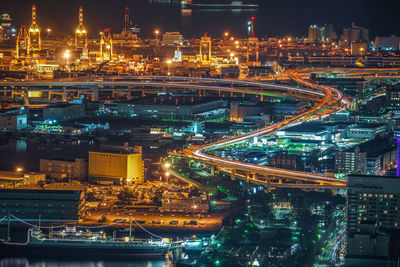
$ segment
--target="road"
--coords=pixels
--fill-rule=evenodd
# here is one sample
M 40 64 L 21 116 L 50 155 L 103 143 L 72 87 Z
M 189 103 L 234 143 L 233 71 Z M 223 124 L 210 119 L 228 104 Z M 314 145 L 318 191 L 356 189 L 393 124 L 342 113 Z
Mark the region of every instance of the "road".
M 237 171 L 242 171 L 253 174 L 253 177 L 262 176 L 267 177 L 267 181 L 253 178 L 250 182 L 256 180 L 260 184 L 271 185 L 270 176 L 294 180 L 302 182 L 310 182 L 334 186 L 341 188 L 346 187 L 346 181 L 336 179 L 332 174 L 318 174 L 287 170 L 230 160 L 213 156 L 207 154 L 207 151 L 213 150 L 234 144 L 255 137 L 271 134 L 283 128 L 294 125 L 302 121 L 309 120 L 312 116 L 317 115 L 325 116 L 344 109 L 350 105 L 350 101 L 343 97 L 343 94 L 335 88 L 323 85 L 319 85 L 305 80 L 300 76 L 298 69 L 285 72 L 289 77 L 301 85 L 308 87 L 307 92 L 311 91 L 317 94 L 323 92 L 324 96 L 322 100 L 317 103 L 314 107 L 304 113 L 292 118 L 253 132 L 214 143 L 196 147 L 196 146 L 185 149 L 180 153 L 174 153 L 180 156 L 184 156 L 207 163 L 214 166 L 226 168 Z M 287 90 L 292 90 L 292 87 L 286 87 Z

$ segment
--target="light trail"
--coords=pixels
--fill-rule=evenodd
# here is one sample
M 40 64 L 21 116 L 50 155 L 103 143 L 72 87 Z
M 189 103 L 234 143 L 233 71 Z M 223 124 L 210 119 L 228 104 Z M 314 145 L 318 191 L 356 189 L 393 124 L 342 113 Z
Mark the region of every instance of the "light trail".
M 308 111 L 288 120 L 267 127 L 253 132 L 229 139 L 220 141 L 212 144 L 208 144 L 195 149 L 187 149 L 183 151 L 184 154 L 209 163 L 213 165 L 227 167 L 232 169 L 241 170 L 263 175 L 269 175 L 292 179 L 297 179 L 305 181 L 334 184 L 342 186 L 346 185 L 346 182 L 337 179 L 330 175 L 309 173 L 275 168 L 225 159 L 206 154 L 207 151 L 230 145 L 236 143 L 252 138 L 269 134 L 285 127 L 290 126 L 301 121 L 314 114 L 323 113 L 325 109 L 332 108 L 328 114 L 320 114 L 326 116 L 339 110 L 343 110 L 346 106 L 350 105 L 350 101 L 343 97 L 343 94 L 337 89 L 323 85 L 319 85 L 306 81 L 300 77 L 296 71 L 288 71 L 286 74 L 292 79 L 297 82 L 318 91 L 314 92 L 315 93 L 325 92 L 325 96 L 315 107 Z M 292 87 L 284 86 L 289 90 L 293 89 Z M 253 84 L 259 84 L 261 83 L 249 82 Z

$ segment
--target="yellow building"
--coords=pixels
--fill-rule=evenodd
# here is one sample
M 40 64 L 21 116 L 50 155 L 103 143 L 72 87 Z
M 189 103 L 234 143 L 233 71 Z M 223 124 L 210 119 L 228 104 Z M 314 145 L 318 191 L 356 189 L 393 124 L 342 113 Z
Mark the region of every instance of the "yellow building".
M 96 152 L 89 152 L 89 178 L 93 180 L 101 180 L 112 181 L 122 183 L 129 183 L 135 180 L 144 180 L 144 164 L 142 158 L 141 148 L 134 153 L 128 153 L 124 152 L 118 153 Z

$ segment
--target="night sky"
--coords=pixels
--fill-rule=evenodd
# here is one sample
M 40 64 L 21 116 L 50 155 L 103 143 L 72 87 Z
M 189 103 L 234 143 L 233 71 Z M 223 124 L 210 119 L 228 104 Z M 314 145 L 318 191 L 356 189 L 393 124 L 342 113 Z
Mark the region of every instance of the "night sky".
M 0 10 L 10 13 L 15 20 L 16 25 L 25 24 L 30 24 L 30 8 L 33 3 L 37 4 L 39 26 L 43 28 L 50 27 L 59 33 L 71 35 L 77 23 L 78 6 L 83 5 L 85 9 L 85 21 L 89 34 L 96 34 L 101 30 L 110 26 L 113 32 L 121 32 L 123 16 L 123 8 L 128 5 L 131 9 L 134 17 L 134 23 L 141 27 L 144 36 L 149 36 L 155 27 L 159 27 L 164 31 L 170 31 L 177 30 L 189 37 L 207 32 L 213 35 L 220 35 L 223 31 L 228 30 L 235 34 L 245 35 L 247 30 L 246 23 L 249 17 L 253 15 L 257 16 L 256 27 L 256 34 L 263 36 L 289 35 L 306 36 L 308 25 L 315 24 L 332 23 L 335 27 L 335 31 L 341 33 L 343 27 L 348 26 L 353 22 L 370 29 L 371 37 L 376 35 L 385 36 L 392 34 L 400 35 L 400 1 L 392 0 L 340 0 L 334 1 L 312 0 L 308 1 L 292 0 L 254 0 L 261 5 L 258 11 L 245 11 L 241 12 L 223 11 L 205 11 L 193 10 L 191 16 L 182 16 L 180 6 L 171 4 L 150 3 L 146 0 L 90 0 L 86 1 L 70 0 L 40 0 L 36 1 L 26 0 L 1 0 Z M 208 0 L 212 2 L 217 0 Z

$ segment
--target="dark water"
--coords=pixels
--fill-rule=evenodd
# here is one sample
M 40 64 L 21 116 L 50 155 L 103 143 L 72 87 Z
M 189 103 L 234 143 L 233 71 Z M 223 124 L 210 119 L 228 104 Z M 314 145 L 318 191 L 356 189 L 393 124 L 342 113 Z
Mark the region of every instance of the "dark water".
M 20 139 L 18 140 L 11 140 L 6 143 L 0 144 L 0 155 L 3 155 L 0 159 L 0 170 L 7 170 L 12 171 L 18 168 L 22 168 L 25 170 L 39 170 L 40 158 L 59 159 L 67 159 L 72 160 L 76 158 L 88 158 L 88 151 L 96 148 L 96 145 L 87 140 L 80 140 L 67 142 L 63 144 L 57 143 L 44 143 L 42 144 L 24 139 Z
M 30 25 L 30 8 L 33 3 L 37 4 L 38 20 L 39 26 L 44 29 L 48 27 L 54 29 L 53 33 L 67 34 L 72 35 L 77 24 L 78 9 L 81 4 L 84 8 L 84 19 L 89 35 L 97 35 L 100 30 L 111 27 L 112 32 L 120 32 L 123 24 L 123 10 L 125 6 L 130 7 L 134 21 L 142 30 L 142 36 L 152 36 L 155 27 L 159 27 L 163 32 L 177 30 L 183 33 L 185 37 L 198 36 L 208 31 L 212 36 L 222 36 L 223 32 L 227 30 L 237 35 L 245 36 L 247 32 L 247 22 L 251 16 L 256 16 L 256 32 L 258 36 L 283 36 L 288 35 L 303 36 L 307 35 L 307 29 L 310 24 L 318 24 L 329 23 L 334 25 L 337 32 L 341 33 L 343 27 L 348 26 L 353 22 L 370 29 L 372 35 L 387 35 L 400 33 L 400 22 L 397 18 L 397 13 L 400 6 L 400 1 L 386 0 L 379 1 L 371 0 L 339 0 L 332 2 L 328 2 L 317 0 L 300 1 L 296 0 L 282 0 L 278 1 L 262 0 L 241 0 L 259 4 L 259 8 L 252 10 L 241 9 L 231 10 L 221 10 L 209 9 L 205 10 L 187 9 L 177 0 L 88 0 L 84 1 L 78 0 L 61 1 L 47 0 L 26 0 L 10 1 L 2 0 L 0 7 L 0 11 L 8 11 L 15 20 L 15 24 L 18 28 L 22 24 Z M 204 2 L 214 3 L 220 0 L 204 0 Z
M 83 260 L 57 261 L 59 260 L 42 260 L 22 258 L 7 258 L 3 259 L 0 259 L 0 267 L 115 267 L 119 266 L 136 267 L 167 267 L 174 266 L 162 260 L 145 260 L 125 261 L 121 261 Z

